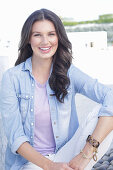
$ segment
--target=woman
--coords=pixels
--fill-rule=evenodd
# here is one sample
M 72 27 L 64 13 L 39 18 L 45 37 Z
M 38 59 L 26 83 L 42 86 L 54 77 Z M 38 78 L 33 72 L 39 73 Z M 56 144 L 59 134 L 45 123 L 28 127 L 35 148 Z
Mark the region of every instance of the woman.
M 71 44 L 67 37 L 63 24 L 57 15 L 46 9 L 42 9 L 36 11 L 29 16 L 23 26 L 21 34 L 21 40 L 19 48 L 19 56 L 14 67 L 10 69 L 4 74 L 1 85 L 0 97 L 0 109 L 3 119 L 8 142 L 6 153 L 6 170 L 26 170 L 30 169 L 35 170 L 35 169 L 54 170 L 81 170 L 86 168 L 90 161 L 94 159 L 96 161 L 98 155 L 96 153 L 98 146 L 113 129 L 113 94 L 112 90 L 93 79 L 75 67 L 72 63 L 72 51 Z M 79 124 L 75 104 L 75 93 L 80 93 L 99 103 L 103 104 L 97 115 L 90 115 L 80 127 Z M 103 152 L 99 155 L 102 156 Z

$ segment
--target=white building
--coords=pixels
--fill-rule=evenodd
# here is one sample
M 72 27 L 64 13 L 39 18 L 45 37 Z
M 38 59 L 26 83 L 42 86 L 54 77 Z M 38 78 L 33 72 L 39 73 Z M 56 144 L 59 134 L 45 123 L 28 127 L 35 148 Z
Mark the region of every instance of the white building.
M 107 32 L 103 31 L 98 31 L 96 32 L 71 32 L 67 33 L 68 35 L 69 40 L 72 42 L 74 49 L 83 48 L 94 48 L 103 49 L 107 48 Z

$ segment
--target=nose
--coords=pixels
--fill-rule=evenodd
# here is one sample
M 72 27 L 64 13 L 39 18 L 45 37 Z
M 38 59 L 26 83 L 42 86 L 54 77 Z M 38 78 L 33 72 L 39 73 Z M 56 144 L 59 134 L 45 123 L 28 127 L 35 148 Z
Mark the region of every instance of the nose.
M 43 36 L 42 41 L 43 44 L 48 44 L 49 40 L 47 36 Z

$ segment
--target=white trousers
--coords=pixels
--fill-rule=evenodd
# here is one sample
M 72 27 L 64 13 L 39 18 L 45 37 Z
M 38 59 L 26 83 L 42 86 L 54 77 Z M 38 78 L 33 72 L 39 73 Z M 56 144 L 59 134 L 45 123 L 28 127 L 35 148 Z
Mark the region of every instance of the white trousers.
M 46 157 L 51 160 L 55 162 L 68 162 L 74 157 L 78 154 L 79 154 L 81 149 L 83 149 L 83 148 L 86 143 L 86 139 L 89 134 L 92 134 L 93 130 L 94 130 L 98 120 L 98 112 L 100 108 L 100 106 L 97 106 L 92 112 L 88 114 L 87 118 L 86 118 L 83 123 L 82 121 L 79 127 L 74 135 L 71 140 L 64 145 L 56 154 L 51 154 L 47 156 Z M 113 130 L 104 140 L 100 145 L 98 149 L 98 153 L 97 155 L 98 159 L 97 162 L 107 151 L 108 150 L 113 138 Z M 42 170 L 41 168 L 35 165 L 30 162 L 26 163 L 21 169 L 22 170 Z M 85 169 L 86 170 L 91 170 L 93 166 L 96 162 L 92 159 L 89 163 Z

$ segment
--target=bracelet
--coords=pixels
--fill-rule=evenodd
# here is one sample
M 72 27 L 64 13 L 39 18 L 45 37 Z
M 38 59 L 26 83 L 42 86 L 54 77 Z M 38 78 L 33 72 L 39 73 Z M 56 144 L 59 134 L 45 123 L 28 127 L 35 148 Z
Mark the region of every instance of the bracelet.
M 89 135 L 86 140 L 87 142 L 93 146 L 93 156 L 92 157 L 88 157 L 83 151 L 82 149 L 80 152 L 81 153 L 82 153 L 83 158 L 88 159 L 94 158 L 93 159 L 96 163 L 97 159 L 97 150 L 100 144 L 97 140 L 96 140 L 90 135 Z
M 96 140 L 90 135 L 89 135 L 86 140 L 88 142 L 94 147 L 97 148 L 99 147 L 100 143 Z
M 97 150 L 100 144 L 97 140 L 96 140 L 90 135 L 89 135 L 86 140 L 88 143 L 89 141 L 89 145 L 90 143 L 93 147 L 93 152 L 94 152 L 93 156 L 93 160 L 96 161 L 97 161 Z
M 97 159 L 97 155 L 96 154 L 98 153 L 97 148 L 94 147 L 93 150 L 94 154 L 93 155 L 93 159 L 96 163 Z
M 84 154 L 83 150 L 80 150 L 80 153 L 82 153 L 83 158 L 87 159 L 91 159 L 93 157 L 87 157 L 85 153 Z
M 80 153 L 82 153 L 82 157 L 86 159 L 92 159 L 93 157 L 93 159 L 96 163 L 97 159 L 97 154 L 96 156 L 97 152 L 97 148 L 94 148 L 93 152 L 94 152 L 93 156 L 91 157 L 89 157 L 82 151 L 84 150 L 80 150 Z

